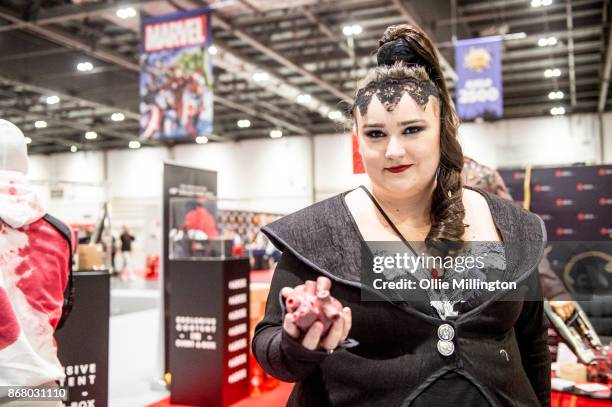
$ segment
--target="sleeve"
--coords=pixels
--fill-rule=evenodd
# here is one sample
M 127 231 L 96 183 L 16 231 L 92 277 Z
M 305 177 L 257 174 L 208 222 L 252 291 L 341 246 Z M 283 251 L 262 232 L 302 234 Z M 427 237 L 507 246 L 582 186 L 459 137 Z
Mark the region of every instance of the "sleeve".
M 530 278 L 529 287 L 533 287 L 535 291 L 529 293 L 528 299 L 523 304 L 523 308 L 520 315 L 515 324 L 515 330 L 523 367 L 542 406 L 550 406 L 551 380 L 551 360 L 547 340 L 548 322 L 544 312 L 542 289 L 538 273 L 536 269 Z
M 544 298 L 550 300 L 568 301 L 572 299 L 561 279 L 556 275 L 546 255 L 545 254 L 539 265 L 538 269 L 542 286 Z
M 252 345 L 253 354 L 265 372 L 281 380 L 289 382 L 297 382 L 308 376 L 328 355 L 325 351 L 311 351 L 301 345 L 301 343 L 289 336 L 282 327 L 282 320 L 284 313 L 281 303 L 280 291 L 284 287 L 294 287 L 301 284 L 306 280 L 316 280 L 317 275 L 302 264 L 291 254 L 284 252 L 275 270 L 267 300 L 264 318 L 256 327 Z

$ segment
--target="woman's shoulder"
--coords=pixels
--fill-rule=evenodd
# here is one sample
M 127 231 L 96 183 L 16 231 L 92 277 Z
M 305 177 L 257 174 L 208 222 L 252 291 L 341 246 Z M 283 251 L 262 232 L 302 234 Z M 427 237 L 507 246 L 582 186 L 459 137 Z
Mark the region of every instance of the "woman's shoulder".
M 545 240 L 546 236 L 543 222 L 537 215 L 521 207 L 512 201 L 495 195 L 487 191 L 478 188 L 464 187 L 464 202 L 467 202 L 473 212 L 473 216 L 480 218 L 489 218 L 501 232 L 504 240 L 512 241 L 525 240 Z
M 334 227 L 340 227 L 345 224 L 343 214 L 344 209 L 342 199 L 347 192 L 343 192 L 310 205 L 283 217 L 263 227 L 261 231 L 274 241 L 284 240 L 286 243 L 300 241 L 306 239 L 321 239 L 325 233 L 329 233 Z

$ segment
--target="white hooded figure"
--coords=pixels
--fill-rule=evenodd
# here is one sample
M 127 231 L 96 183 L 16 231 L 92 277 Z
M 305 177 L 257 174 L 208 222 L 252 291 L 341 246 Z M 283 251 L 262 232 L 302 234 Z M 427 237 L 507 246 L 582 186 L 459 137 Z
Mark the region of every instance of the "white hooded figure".
M 28 405 L 27 402 L 12 402 L 7 399 L 7 386 L 53 386 L 55 381 L 64 380 L 64 370 L 57 357 L 57 346 L 53 336 L 62 311 L 63 293 L 67 283 L 70 258 L 70 250 L 68 240 L 44 218 L 46 212 L 38 196 L 32 189 L 27 181 L 28 163 L 27 148 L 24 135 L 15 125 L 5 120 L 0 120 L 0 406 L 15 406 Z M 35 402 L 37 406 L 56 406 L 62 404 L 55 402 Z

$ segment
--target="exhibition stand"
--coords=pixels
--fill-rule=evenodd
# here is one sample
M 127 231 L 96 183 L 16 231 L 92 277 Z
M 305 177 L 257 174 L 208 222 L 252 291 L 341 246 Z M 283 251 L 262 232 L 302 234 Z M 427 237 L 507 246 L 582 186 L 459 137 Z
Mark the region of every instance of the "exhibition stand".
M 249 395 L 249 263 L 247 258 L 174 260 L 173 271 L 169 277 L 169 285 L 172 291 L 169 307 L 170 313 L 169 364 L 171 376 L 171 403 L 199 406 L 227 406 Z
M 58 384 L 68 390 L 68 398 L 65 402 L 66 406 L 77 405 L 94 405 L 98 407 L 108 406 L 109 354 L 110 283 L 110 273 L 106 271 L 79 271 L 73 273 L 74 277 L 75 297 L 73 309 L 63 328 L 57 331 L 55 336 L 58 344 L 58 357 L 64 367 L 66 378 Z

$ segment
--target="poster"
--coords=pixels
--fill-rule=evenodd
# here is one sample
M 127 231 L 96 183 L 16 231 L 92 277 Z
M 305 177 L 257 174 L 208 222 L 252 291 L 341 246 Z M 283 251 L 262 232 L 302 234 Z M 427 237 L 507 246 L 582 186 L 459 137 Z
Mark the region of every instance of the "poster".
M 455 42 L 455 62 L 458 79 L 456 85 L 456 104 L 459 117 L 463 120 L 473 120 L 477 118 L 489 119 L 497 119 L 503 116 L 503 99 L 501 53 L 501 37 L 494 36 L 460 41 Z
M 213 132 L 213 120 L 212 64 L 208 48 L 211 44 L 211 12 L 207 9 L 199 9 L 194 11 L 177 13 L 143 20 L 141 25 L 140 88 L 140 136 L 143 140 L 166 138 L 192 138 Z

